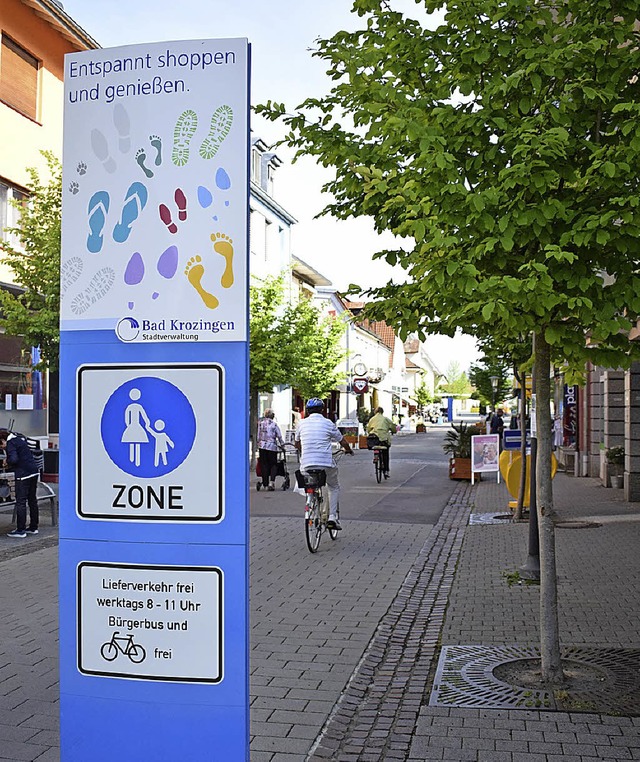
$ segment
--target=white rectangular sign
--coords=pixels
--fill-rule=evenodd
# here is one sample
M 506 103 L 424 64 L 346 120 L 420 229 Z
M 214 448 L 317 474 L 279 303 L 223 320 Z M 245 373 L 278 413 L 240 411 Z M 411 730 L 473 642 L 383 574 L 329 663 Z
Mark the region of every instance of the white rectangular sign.
M 65 106 L 63 215 L 61 277 L 61 326 L 63 330 L 112 329 L 123 342 L 246 341 L 248 92 L 248 44 L 244 39 L 167 42 L 88 51 L 65 56 Z
M 84 518 L 115 520 L 218 521 L 223 518 L 224 431 L 223 420 L 223 368 L 217 364 L 165 364 L 84 365 L 79 368 L 77 386 L 77 514 Z
M 218 567 L 188 567 L 82 562 L 78 567 L 77 593 L 78 615 L 78 670 L 86 674 L 158 680 L 217 683 L 223 678 L 223 574 Z

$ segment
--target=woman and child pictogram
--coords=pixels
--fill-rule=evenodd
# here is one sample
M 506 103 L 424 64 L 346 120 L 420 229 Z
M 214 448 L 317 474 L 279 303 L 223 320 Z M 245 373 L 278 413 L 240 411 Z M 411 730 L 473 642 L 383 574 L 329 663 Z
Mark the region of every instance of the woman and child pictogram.
M 140 389 L 132 388 L 129 392 L 129 398 L 133 401 L 125 408 L 125 428 L 120 442 L 129 444 L 129 461 L 139 468 L 141 461 L 141 445 L 149 443 L 149 434 L 154 440 L 154 467 L 158 467 L 161 461 L 166 467 L 167 463 L 167 452 L 176 446 L 164 430 L 165 424 L 163 420 L 159 419 L 152 425 L 145 409 L 138 401 L 141 397 Z
M 144 182 L 136 181 L 130 184 L 124 196 L 111 237 L 116 244 L 125 244 L 147 205 L 149 194 Z M 105 233 L 112 201 L 108 190 L 98 190 L 91 195 L 87 208 L 88 233 L 86 242 L 87 250 L 92 254 L 100 254 L 105 243 Z M 188 109 L 179 114 L 174 128 L 171 161 L 177 167 L 184 167 L 190 159 L 190 145 L 198 130 L 198 117 L 195 111 Z M 70 307 L 74 314 L 81 315 L 110 291 L 116 279 L 116 271 L 110 267 L 102 267 L 94 273 L 87 287 L 72 299 Z M 211 119 L 208 133 L 201 143 L 198 154 L 203 160 L 212 159 L 230 132 L 233 122 L 233 109 L 223 104 L 215 110 Z M 220 304 L 218 298 L 205 287 L 207 263 L 201 254 L 195 254 L 185 263 L 184 274 L 207 308 L 214 309 Z M 175 188 L 174 197 L 177 213 L 175 218 L 168 204 L 161 203 L 158 208 L 160 220 L 172 236 L 179 232 L 179 224 L 188 220 L 187 193 L 181 188 Z M 233 260 L 234 250 L 232 238 L 226 234 L 213 232 L 210 236 L 214 251 L 224 258 L 224 269 L 219 284 L 226 290 L 234 284 Z M 155 175 L 152 165 L 157 168 L 163 164 L 162 139 L 159 135 L 149 135 L 149 141 L 154 153 L 148 163 L 147 148 L 139 148 L 135 155 L 135 161 L 144 174 L 147 181 Z M 90 135 L 91 149 L 108 174 L 116 173 L 117 162 L 110 152 L 108 139 L 101 130 L 93 129 Z M 116 104 L 113 111 L 113 121 L 117 134 L 117 144 L 121 153 L 129 153 L 131 144 L 129 115 L 122 104 Z M 161 253 L 156 263 L 157 272 L 168 281 L 178 273 L 179 260 L 178 247 L 170 246 Z M 146 269 L 142 253 L 134 251 L 125 267 L 123 279 L 126 285 L 135 286 L 143 282 Z M 61 265 L 63 292 L 82 276 L 85 264 L 80 257 L 74 256 Z M 198 185 L 197 200 L 201 209 L 207 209 L 214 202 L 214 195 L 205 185 Z M 231 180 L 224 168 L 218 167 L 214 179 L 216 187 L 223 192 L 231 188 Z M 78 174 L 84 176 L 88 170 L 87 162 L 81 161 L 77 167 Z M 68 190 L 74 195 L 79 191 L 79 184 L 73 181 Z M 160 294 L 154 290 L 151 299 L 157 299 Z M 134 306 L 134 301 L 127 304 L 131 310 Z

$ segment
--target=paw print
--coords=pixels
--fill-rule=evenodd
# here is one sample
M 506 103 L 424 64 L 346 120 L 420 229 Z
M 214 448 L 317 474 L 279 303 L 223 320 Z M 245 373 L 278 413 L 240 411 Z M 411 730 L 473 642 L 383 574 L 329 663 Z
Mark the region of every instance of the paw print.
M 77 173 L 80 175 L 85 175 L 87 171 L 87 167 L 86 163 L 82 162 L 79 162 L 77 166 Z
M 79 191 L 79 184 L 76 182 L 71 182 L 69 186 L 69 191 L 74 195 L 78 193 Z

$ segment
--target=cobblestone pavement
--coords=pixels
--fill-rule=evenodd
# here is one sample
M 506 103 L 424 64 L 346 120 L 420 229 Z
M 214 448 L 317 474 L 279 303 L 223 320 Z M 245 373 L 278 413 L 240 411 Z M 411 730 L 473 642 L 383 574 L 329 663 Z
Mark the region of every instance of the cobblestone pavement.
M 508 500 L 505 488 L 487 480 L 454 495 L 407 578 L 424 576 L 427 594 L 407 596 L 405 608 L 401 601 L 407 582 L 392 607 L 399 606 L 405 617 L 405 628 L 389 630 L 369 651 L 308 759 L 330 759 L 339 762 L 372 762 L 376 760 L 445 760 L 449 762 L 575 762 L 640 759 L 640 718 L 578 713 L 429 707 L 428 663 L 434 671 L 434 621 L 439 632 L 441 616 L 436 603 L 439 585 L 446 590 L 448 605 L 440 635 L 442 644 L 537 644 L 538 587 L 508 586 L 502 574 L 516 570 L 526 560 L 528 531 L 526 523 L 464 527 L 464 541 L 458 551 L 454 541 L 447 552 L 435 539 L 439 533 L 459 535 L 464 516 L 470 512 L 504 512 Z M 584 529 L 557 529 L 560 623 L 563 644 L 637 648 L 640 641 L 637 625 L 640 602 L 640 560 L 637 550 L 640 539 L 640 508 L 623 502 L 615 492 L 601 488 L 596 480 L 558 476 L 555 483 L 556 506 L 560 519 L 570 522 L 588 517 L 602 526 Z M 447 575 L 457 566 L 454 581 L 447 586 Z
M 442 760 L 450 762 L 605 762 L 640 759 L 640 718 L 564 712 L 430 707 L 429 696 L 439 645 L 537 645 L 538 587 L 507 586 L 503 573 L 514 571 L 526 560 L 527 523 L 467 526 L 469 512 L 505 512 L 506 488 L 486 479 L 472 487 L 466 483 L 451 484 L 454 493 L 435 525 L 405 521 L 412 511 L 403 507 L 402 520 L 382 520 L 382 503 L 366 508 L 369 486 L 361 487 L 357 517 L 335 544 L 324 540 L 319 553 L 310 557 L 301 542 L 301 528 L 288 508 L 280 521 L 261 514 L 252 520 L 252 676 L 252 762 L 310 761 L 355 762 Z M 556 508 L 563 522 L 587 519 L 598 527 L 556 529 L 561 642 L 566 645 L 640 648 L 638 621 L 640 605 L 640 506 L 623 502 L 620 491 L 602 488 L 597 481 L 558 474 L 554 483 Z M 15 557 L 0 556 L 0 708 L 0 760 L 58 760 L 57 633 L 56 548 L 46 548 Z M 407 496 L 422 491 L 428 503 L 429 489 L 420 483 L 434 467 L 424 468 L 417 457 L 413 470 L 399 463 Z M 384 491 L 385 504 L 393 505 L 393 487 Z M 445 469 L 434 476 L 446 480 Z

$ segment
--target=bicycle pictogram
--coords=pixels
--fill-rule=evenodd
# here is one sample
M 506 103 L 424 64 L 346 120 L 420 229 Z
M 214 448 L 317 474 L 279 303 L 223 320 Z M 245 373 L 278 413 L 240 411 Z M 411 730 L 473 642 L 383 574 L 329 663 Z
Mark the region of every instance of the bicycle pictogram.
M 114 661 L 120 652 L 129 658 L 131 662 L 138 664 L 142 662 L 146 657 L 146 652 L 142 645 L 133 642 L 133 635 L 120 635 L 117 631 L 113 633 L 111 640 L 104 643 L 101 647 L 100 652 L 103 658 L 107 661 Z

